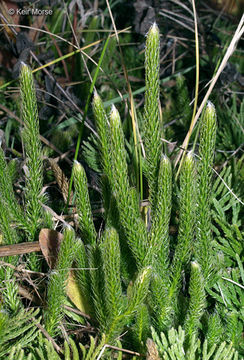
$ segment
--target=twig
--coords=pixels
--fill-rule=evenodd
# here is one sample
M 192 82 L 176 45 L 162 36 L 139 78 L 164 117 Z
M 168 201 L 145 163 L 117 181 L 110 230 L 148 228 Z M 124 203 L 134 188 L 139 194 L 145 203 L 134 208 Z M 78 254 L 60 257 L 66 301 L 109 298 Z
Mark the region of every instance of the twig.
M 25 288 L 19 285 L 18 286 L 18 292 L 23 298 L 27 299 L 32 303 L 39 306 L 43 305 L 42 299 L 38 296 L 35 295 Z
M 64 308 L 67 310 L 79 315 L 81 315 L 81 316 L 90 320 L 93 318 L 89 317 L 91 316 L 77 309 L 71 307 L 67 305 L 64 305 Z
M 224 184 L 225 186 L 237 201 L 243 205 L 244 205 L 244 202 L 240 199 L 238 197 L 228 185 L 225 181 L 218 173 L 213 167 L 212 169 L 215 173 L 221 180 Z
M 22 267 L 21 265 L 17 266 L 17 267 L 9 263 L 2 261 L 0 261 L 0 265 L 3 265 L 8 267 L 16 271 L 21 272 L 22 272 L 35 275 L 41 276 L 43 277 L 48 275 L 45 273 L 33 271 L 23 268 Z
M 38 323 L 36 325 L 41 331 L 47 339 L 51 342 L 53 346 L 56 350 L 57 352 L 62 353 L 63 353 L 62 349 L 58 346 L 54 340 L 42 326 Z M 33 320 L 34 322 L 34 319 Z
M 108 348 L 119 351 L 132 355 L 137 356 L 143 356 L 140 353 L 125 349 L 110 345 L 106 344 L 105 344 L 102 349 L 98 357 L 97 356 L 97 360 L 99 360 L 102 356 L 104 352 L 106 349 L 107 348 Z
M 236 282 L 231 279 L 223 277 L 221 278 L 232 283 L 240 287 L 240 288 L 244 289 L 244 286 Z
M 34 241 L 36 242 L 27 242 L 16 244 L 9 245 L 5 245 L 0 247 L 0 257 L 11 256 L 24 254 L 41 251 L 41 249 L 38 241 Z

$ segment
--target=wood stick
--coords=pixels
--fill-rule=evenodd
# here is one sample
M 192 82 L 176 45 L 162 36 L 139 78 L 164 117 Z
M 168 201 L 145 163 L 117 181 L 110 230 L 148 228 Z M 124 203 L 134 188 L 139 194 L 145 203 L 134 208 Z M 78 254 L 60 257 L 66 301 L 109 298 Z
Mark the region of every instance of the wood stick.
M 39 246 L 39 241 L 34 241 L 36 242 L 27 242 L 16 244 L 0 246 L 0 257 L 11 256 L 24 254 L 33 252 L 37 252 L 41 251 L 40 244 Z

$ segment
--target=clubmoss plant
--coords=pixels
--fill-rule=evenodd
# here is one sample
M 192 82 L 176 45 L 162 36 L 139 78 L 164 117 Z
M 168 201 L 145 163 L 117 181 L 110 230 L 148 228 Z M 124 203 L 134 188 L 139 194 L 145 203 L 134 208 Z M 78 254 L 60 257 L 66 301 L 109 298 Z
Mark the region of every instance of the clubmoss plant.
M 35 237 L 36 231 L 40 226 L 40 222 L 43 216 L 42 203 L 44 201 L 44 197 L 41 193 L 43 185 L 43 169 L 41 144 L 39 136 L 39 122 L 34 82 L 31 70 L 26 64 L 22 64 L 20 78 L 20 89 L 22 109 L 21 110 L 22 117 L 24 124 L 22 135 L 27 163 L 25 199 L 25 206 L 28 223 L 28 227 L 29 237 L 32 242 Z
M 146 88 L 144 114 L 144 143 L 146 155 L 146 173 L 148 180 L 150 194 L 149 199 L 153 210 L 156 207 L 158 186 L 157 181 L 162 147 L 161 136 L 161 127 L 159 113 L 159 63 L 160 37 L 159 30 L 155 22 L 147 33 L 145 56 L 145 82 Z
M 193 154 L 190 151 L 185 158 L 184 165 L 181 172 L 180 181 L 180 198 L 179 207 L 180 211 L 179 228 L 177 243 L 171 268 L 172 274 L 172 283 L 170 289 L 170 299 L 175 298 L 175 295 L 178 291 L 180 283 L 180 279 L 183 266 L 188 263 L 191 257 L 194 235 L 195 227 L 195 223 L 196 193 L 196 176 L 195 163 Z
M 59 332 L 58 325 L 63 316 L 63 308 L 65 296 L 65 290 L 67 283 L 69 273 L 69 269 L 71 268 L 73 263 L 75 250 L 74 231 L 70 228 L 66 228 L 64 232 L 64 237 L 61 243 L 59 253 L 57 264 L 55 269 L 51 273 L 49 279 L 48 291 L 47 298 L 47 310 L 45 314 L 45 325 L 47 330 L 51 336 L 55 336 Z
M 178 237 L 173 259 L 169 269 L 164 273 L 155 275 L 152 290 L 152 296 L 155 310 L 155 318 L 159 328 L 163 329 L 168 327 L 170 323 L 172 324 L 177 307 L 178 294 L 180 289 L 182 272 L 184 265 L 188 263 L 190 259 L 193 244 L 195 224 L 196 185 L 196 176 L 194 156 L 190 151 L 185 159 L 180 178 L 180 220 Z M 160 268 L 160 264 L 157 264 L 157 269 Z M 167 262 L 169 262 L 169 253 Z
M 108 326 L 110 326 L 115 318 L 123 311 L 123 298 L 121 281 L 120 276 L 120 247 L 118 234 L 115 229 L 106 229 L 103 236 L 102 248 L 102 252 L 104 261 L 103 265 L 104 279 L 104 294 L 106 301 L 106 315 Z
M 106 235 L 101 237 L 101 245 L 92 245 L 91 249 L 87 251 L 89 266 L 98 267 L 100 275 L 90 272 L 92 291 L 96 313 L 103 330 L 107 335 L 108 339 L 112 339 L 119 332 L 118 321 L 123 328 L 123 309 L 127 300 L 128 306 L 124 313 L 128 315 L 133 307 L 139 306 L 136 318 L 139 319 L 139 311 L 144 308 L 143 303 L 133 303 L 132 297 L 142 299 L 141 295 L 135 293 L 137 279 L 132 288 L 127 290 L 129 299 L 122 301 L 121 278 L 119 261 L 120 255 L 124 250 L 119 244 L 118 240 L 122 240 L 124 235 L 139 272 L 137 280 L 149 265 L 151 275 L 150 294 L 148 301 L 153 320 L 159 329 L 163 330 L 179 322 L 179 315 L 183 310 L 179 302 L 181 296 L 182 276 L 188 269 L 192 258 L 202 244 L 198 237 L 196 242 L 196 230 L 199 219 L 198 213 L 202 199 L 203 183 L 201 169 L 208 163 L 212 161 L 216 125 L 214 121 L 208 125 L 211 129 L 207 144 L 200 146 L 201 159 L 197 162 L 193 153 L 189 152 L 186 157 L 181 171 L 179 193 L 179 226 L 177 238 L 172 257 L 170 250 L 169 224 L 171 215 L 172 183 L 172 171 L 170 161 L 162 152 L 161 139 L 161 127 L 158 110 L 159 83 L 158 78 L 159 65 L 158 61 L 159 35 L 157 27 L 153 25 L 148 34 L 146 45 L 146 97 L 144 113 L 144 141 L 146 153 L 145 175 L 148 181 L 150 206 L 151 210 L 150 225 L 146 227 L 141 217 L 138 196 L 133 192 L 128 175 L 127 155 L 124 136 L 118 111 L 113 105 L 108 118 L 100 98 L 96 92 L 93 101 L 93 107 L 99 138 L 99 153 L 101 161 L 103 174 L 107 180 L 111 198 L 108 202 L 110 206 L 105 209 L 111 213 L 110 217 L 117 216 L 111 212 L 111 204 L 113 201 L 118 212 L 117 233 L 113 230 L 105 230 Z M 186 315 L 185 325 L 188 339 L 198 332 L 205 302 L 204 281 L 198 281 L 201 277 L 199 271 L 200 267 L 193 262 L 189 289 L 190 299 L 190 309 Z M 207 169 L 208 194 L 211 187 L 210 170 L 209 164 Z M 201 133 L 201 143 L 205 142 L 207 130 Z M 80 195 L 80 202 L 86 202 L 87 196 Z M 206 256 L 200 266 L 206 266 L 208 261 Z M 83 217 L 87 211 L 80 208 L 79 211 L 84 211 Z M 86 222 L 82 220 L 81 230 Z M 112 313 L 107 316 L 108 308 Z M 114 256 L 116 248 L 117 260 Z M 75 182 L 80 181 L 76 176 Z M 201 297 L 198 302 L 197 294 Z M 208 111 L 205 115 L 209 119 Z M 78 215 L 81 220 L 83 215 Z M 76 191 L 80 191 L 76 185 Z
M 113 341 L 116 336 L 120 334 L 125 325 L 131 321 L 133 315 L 144 300 L 148 293 L 150 274 L 150 267 L 142 268 L 138 274 L 132 287 L 130 292 L 130 296 L 126 297 L 122 291 L 120 253 L 120 247 L 118 234 L 116 230 L 112 228 L 106 228 L 99 243 L 92 243 L 86 246 L 86 248 L 82 245 L 80 249 L 81 254 L 77 256 L 79 267 L 88 263 L 90 270 L 85 273 L 82 269 L 76 271 L 80 286 L 83 291 L 87 293 L 89 278 L 91 291 L 90 296 L 94 306 L 93 314 L 99 322 L 101 329 L 105 334 L 108 341 Z M 74 181 L 76 192 L 80 192 L 76 199 L 85 200 L 86 196 L 82 186 L 78 186 L 77 182 L 84 183 L 84 178 L 77 174 L 85 172 L 80 164 L 76 163 L 74 168 L 75 172 Z M 83 207 L 78 207 L 78 213 L 81 225 L 81 229 L 85 229 L 86 217 L 79 213 L 81 210 L 87 212 L 87 208 L 83 203 Z M 124 179 L 128 180 L 127 175 Z
M 134 345 L 144 352 L 146 339 L 151 333 L 159 355 L 166 359 L 198 359 L 197 351 L 205 359 L 237 359 L 238 355 L 232 347 L 222 342 L 223 325 L 232 330 L 227 340 L 238 347 L 240 342 L 240 321 L 237 309 L 242 307 L 243 295 L 232 287 L 243 279 L 243 268 L 241 262 L 241 250 L 233 239 L 233 233 L 223 221 L 221 229 L 228 228 L 235 251 L 229 250 L 229 243 L 226 239 L 220 244 L 213 243 L 211 203 L 221 212 L 221 205 L 216 199 L 212 203 L 212 171 L 216 132 L 216 116 L 214 107 L 209 102 L 202 119 L 200 136 L 199 157 L 191 151 L 186 154 L 181 170 L 179 184 L 175 178 L 170 159 L 164 154 L 161 141 L 162 133 L 159 115 L 159 32 L 155 23 L 148 32 L 146 44 L 146 90 L 142 132 L 142 140 L 145 146 L 144 179 L 149 199 L 147 223 L 143 220 L 140 197 L 129 173 L 126 141 L 119 112 L 113 105 L 110 114 L 106 114 L 101 98 L 95 93 L 93 101 L 93 110 L 99 138 L 97 142 L 100 162 L 102 197 L 105 212 L 99 229 L 93 218 L 93 205 L 90 199 L 86 174 L 82 165 L 76 161 L 73 168 L 75 208 L 78 216 L 77 237 L 73 229 L 68 226 L 64 231 L 64 238 L 61 243 L 56 267 L 49 273 L 46 305 L 43 311 L 45 328 L 52 337 L 60 336 L 60 324 L 63 319 L 67 285 L 70 269 L 75 265 L 74 273 L 87 311 L 103 335 L 102 344 L 116 344 L 116 339 L 128 330 Z M 41 204 L 45 199 L 41 194 L 43 182 L 42 175 L 42 153 L 39 138 L 37 109 L 32 74 L 27 66 L 23 64 L 21 72 L 21 86 L 22 114 L 24 122 L 23 138 L 27 168 L 23 210 L 16 200 L 11 182 L 4 178 L 5 173 L 10 177 L 3 152 L 0 148 L 0 227 L 5 243 L 17 243 L 21 229 L 30 241 L 36 238 L 44 217 Z M 214 246 L 229 254 L 229 260 L 238 264 L 230 274 L 218 264 L 219 273 L 213 271 L 218 261 L 213 255 Z M 7 288 L 4 294 L 11 310 L 15 311 L 17 289 L 13 286 Z M 169 230 L 171 219 L 177 232 L 172 234 Z M 235 204 L 233 218 L 238 219 L 239 211 Z M 11 225 L 8 220 L 5 206 L 9 206 Z M 199 338 L 207 337 L 209 344 L 205 340 L 202 347 Z M 237 225 L 236 235 L 242 237 Z M 210 281 L 213 273 L 217 282 Z M 223 286 L 223 281 L 229 281 L 228 286 Z M 216 323 L 221 330 L 216 334 Z M 172 208 L 173 195 L 176 203 Z M 149 329 L 152 323 L 156 330 Z M 156 333 L 161 333 L 161 341 Z M 70 352 L 65 344 L 65 351 Z
M 197 209 L 198 213 L 197 230 L 197 238 L 196 249 L 197 253 L 196 257 L 201 267 L 205 279 L 207 280 L 212 270 L 213 261 L 212 245 L 211 218 L 211 199 L 212 195 L 211 191 L 212 185 L 212 170 L 216 137 L 216 114 L 214 106 L 208 101 L 202 121 L 201 127 L 200 138 L 199 153 L 200 159 L 198 165 L 199 182 L 198 189 L 198 205 Z
M 23 210 L 16 199 L 13 188 L 10 169 L 5 159 L 5 155 L 3 150 L 0 146 L 0 229 L 4 245 L 19 243 L 23 237 L 19 230 L 23 230 L 29 241 L 35 241 L 36 232 L 43 220 L 42 202 L 45 198 L 41 195 L 42 185 L 42 164 L 41 147 L 39 137 L 39 123 L 34 85 L 32 74 L 27 65 L 23 64 L 21 70 L 20 81 L 22 112 L 22 116 L 24 124 L 23 134 L 23 143 L 26 155 L 26 173 L 25 206 Z M 2 267 L 0 270 L 0 279 L 5 283 L 4 297 L 7 307 L 15 312 L 21 307 L 18 295 L 18 287 L 15 281 L 14 273 L 13 269 L 9 268 L 5 272 Z M 39 268 L 37 256 L 32 254 L 29 258 L 29 266 L 33 271 Z M 15 266 L 18 261 L 18 257 L 9 257 L 4 260 Z
M 0 227 L 6 244 L 11 244 L 19 242 L 24 236 L 17 230 L 22 230 L 29 241 L 34 241 L 37 235 L 37 231 L 43 222 L 45 217 L 42 207 L 45 197 L 41 193 L 43 185 L 43 178 L 42 173 L 43 171 L 41 146 L 39 136 L 39 123 L 33 77 L 31 71 L 27 65 L 22 64 L 20 79 L 20 86 L 22 110 L 22 116 L 24 125 L 22 133 L 22 137 L 26 161 L 25 181 L 24 206 L 22 209 L 16 198 L 13 189 L 11 174 L 4 157 L 4 153 L 2 148 L 0 148 L 0 196 L 1 194 L 0 209 L 1 213 L 0 218 Z M 29 258 L 29 265 L 32 270 L 37 270 L 39 267 L 36 255 L 31 254 Z M 11 222 L 16 226 L 17 231 L 12 227 Z
M 155 25 L 149 30 L 146 46 L 146 102 L 144 112 L 144 139 L 146 154 L 145 173 L 148 183 L 151 214 L 149 227 L 144 223 L 140 212 L 139 197 L 133 189 L 128 175 L 127 154 L 120 116 L 114 105 L 108 117 L 99 96 L 96 92 L 93 101 L 93 107 L 99 139 L 99 153 L 102 171 L 102 182 L 105 179 L 107 185 L 103 187 L 103 199 L 106 204 L 105 209 L 105 232 L 101 235 L 97 235 L 92 220 L 92 213 L 87 190 L 87 182 L 82 165 L 75 163 L 74 174 L 77 207 L 83 242 L 78 257 L 80 266 L 90 266 L 90 271 L 77 270 L 77 277 L 85 295 L 89 292 L 93 307 L 92 313 L 98 321 L 101 329 L 105 334 L 107 341 L 113 342 L 126 326 L 135 322 L 134 328 L 140 329 L 138 339 L 139 344 L 144 334 L 148 333 L 150 317 L 159 330 L 167 330 L 170 326 L 182 323 L 186 331 L 186 348 L 190 347 L 192 339 L 198 334 L 206 302 L 205 288 L 208 275 L 207 269 L 213 265 L 212 248 L 206 246 L 205 240 L 210 231 L 211 215 L 210 209 L 211 175 L 216 127 L 216 118 L 213 107 L 208 106 L 203 119 L 204 124 L 200 136 L 200 159 L 196 160 L 195 156 L 191 151 L 187 154 L 181 171 L 179 189 L 179 221 L 178 234 L 172 246 L 169 230 L 172 196 L 172 172 L 170 160 L 162 153 L 161 138 L 161 127 L 158 114 L 158 100 L 159 88 L 158 75 L 159 67 L 157 53 L 159 45 L 159 34 Z M 125 256 L 122 243 L 126 241 L 135 263 L 137 271 L 132 275 L 128 271 L 126 282 L 122 281 L 121 267 Z M 195 255 L 198 262 L 192 262 L 188 298 L 182 291 L 183 279 L 189 276 L 190 263 Z M 148 321 L 147 325 L 139 320 L 147 305 Z M 126 297 L 123 283 L 129 284 Z M 190 303 L 188 312 L 184 307 L 184 302 Z M 203 214 L 208 211 L 208 225 Z M 183 322 L 179 319 L 184 312 L 186 317 Z M 201 248 L 208 252 L 202 257 Z M 130 275 L 134 276 L 134 281 L 130 282 Z M 112 222 L 116 227 L 111 227 Z
M 1 209 L 0 209 L 2 221 L 0 226 L 5 227 L 8 223 L 10 227 L 9 218 L 22 228 L 26 228 L 26 221 L 24 218 L 24 213 L 17 201 L 14 193 L 11 178 L 7 164 L 5 159 L 5 155 L 3 150 L 0 146 L 0 189 L 1 199 L 0 203 Z M 10 243 L 18 242 L 15 236 L 10 236 L 7 234 L 8 230 L 2 231 L 4 235 L 5 233 L 6 243 Z
M 74 173 L 75 183 L 75 188 L 77 196 L 76 203 L 79 216 L 79 221 L 81 230 L 83 237 L 83 241 L 88 244 L 94 245 L 96 241 L 96 231 L 93 222 L 92 214 L 89 197 L 88 192 L 87 180 L 85 172 L 82 166 L 76 161 L 73 168 Z
M 146 252 L 147 234 L 145 225 L 142 220 L 139 211 L 139 201 L 132 195 L 132 191 L 130 188 L 127 163 L 126 158 L 126 153 L 124 141 L 124 135 L 122 129 L 120 116 L 116 108 L 113 105 L 110 115 L 111 143 L 112 148 L 111 159 L 113 173 L 113 177 L 110 180 L 113 193 L 118 208 L 121 226 L 122 226 L 125 232 L 129 246 L 135 258 L 139 269 L 142 265 Z
M 151 221 L 152 222 L 149 237 L 149 249 L 145 258 L 144 263 L 150 264 L 154 261 L 158 270 L 163 277 L 167 275 L 168 268 L 169 254 L 169 223 L 171 214 L 172 194 L 172 170 L 170 160 L 164 155 L 162 155 L 160 162 L 159 172 L 158 177 L 158 193 L 157 195 L 158 199 L 154 214 Z M 156 255 L 155 259 L 152 257 Z
M 191 262 L 191 273 L 189 289 L 190 300 L 187 314 L 184 326 L 187 336 L 187 340 L 190 344 L 192 338 L 197 335 L 198 331 L 200 327 L 200 321 L 203 314 L 204 309 L 206 305 L 206 300 L 204 286 L 204 281 L 199 264 L 196 262 Z
M 93 112 L 95 117 L 97 130 L 99 135 L 99 142 L 100 158 L 102 163 L 102 167 L 104 171 L 104 172 L 108 177 L 110 180 L 112 177 L 112 172 L 110 154 L 111 145 L 110 144 L 110 134 L 109 123 L 107 115 L 103 106 L 102 100 L 101 99 L 99 95 L 95 91 L 93 101 Z
M 0 359 L 7 359 L 7 355 L 12 351 L 14 347 L 21 346 L 19 347 L 24 348 L 31 344 L 38 334 L 38 329 L 36 325 L 38 321 L 34 318 L 39 315 L 39 309 L 30 309 L 26 312 L 23 308 L 16 314 L 13 316 L 6 312 L 1 305 L 0 312 Z

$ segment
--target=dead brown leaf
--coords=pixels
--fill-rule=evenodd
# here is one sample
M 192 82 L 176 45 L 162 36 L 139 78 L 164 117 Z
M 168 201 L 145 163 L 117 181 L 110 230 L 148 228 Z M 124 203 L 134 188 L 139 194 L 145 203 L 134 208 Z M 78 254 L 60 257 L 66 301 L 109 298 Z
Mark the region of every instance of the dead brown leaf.
M 63 234 L 54 230 L 50 229 L 45 229 L 45 228 L 40 231 L 39 238 L 39 244 L 44 257 L 46 260 L 50 268 L 53 269 L 55 268 L 58 257 L 59 247 L 60 249 L 60 244 L 63 239 Z

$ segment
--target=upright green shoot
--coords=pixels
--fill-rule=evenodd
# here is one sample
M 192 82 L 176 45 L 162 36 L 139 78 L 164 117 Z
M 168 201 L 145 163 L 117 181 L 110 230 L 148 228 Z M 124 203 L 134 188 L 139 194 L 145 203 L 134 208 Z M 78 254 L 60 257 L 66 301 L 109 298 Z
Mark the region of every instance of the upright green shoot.
M 117 316 L 122 312 L 124 306 L 123 301 L 122 288 L 121 284 L 120 271 L 120 248 L 118 235 L 115 229 L 111 228 L 106 230 L 103 236 L 102 249 L 103 266 L 104 276 L 104 286 L 105 300 L 107 319 L 107 328 L 109 328 L 112 323 Z
M 50 275 L 47 298 L 47 308 L 45 314 L 45 323 L 46 329 L 51 336 L 56 336 L 59 331 L 58 326 L 63 317 L 64 313 L 64 309 L 65 291 L 67 283 L 69 273 L 74 257 L 76 247 L 75 242 L 74 231 L 70 228 L 66 228 L 64 232 L 64 237 L 61 243 L 56 269 L 52 271 Z
M 157 269 L 163 277 L 167 277 L 167 272 L 169 257 L 169 224 L 171 212 L 172 194 L 172 170 L 170 161 L 164 154 L 161 158 L 160 163 L 158 178 L 158 199 L 154 214 L 152 218 L 152 223 L 149 236 L 149 248 L 145 260 L 145 264 L 150 264 L 154 262 Z
M 37 230 L 40 226 L 41 220 L 43 216 L 42 203 L 44 201 L 44 197 L 41 193 L 43 185 L 43 171 L 42 154 L 41 143 L 39 137 L 39 122 L 37 106 L 33 76 L 30 68 L 26 65 L 22 63 L 20 78 L 21 110 L 24 127 L 22 135 L 26 160 L 27 171 L 26 172 L 26 180 L 25 201 L 28 224 L 29 241 L 33 241 L 36 235 Z
M 111 145 L 113 150 L 111 153 L 111 159 L 113 174 L 113 181 L 111 185 L 116 201 L 118 207 L 121 225 L 123 226 L 128 242 L 130 248 L 136 260 L 138 267 L 142 266 L 146 251 L 146 245 L 147 237 L 146 228 L 140 216 L 139 207 L 139 201 L 137 202 L 131 191 L 129 184 L 128 169 L 126 158 L 126 152 L 124 142 L 124 137 L 119 114 L 115 107 L 113 106 L 111 111 L 110 118 L 111 140 Z
M 206 305 L 206 298 L 204 288 L 204 281 L 199 264 L 196 262 L 191 262 L 191 274 L 189 290 L 190 300 L 189 306 L 184 326 L 186 331 L 187 339 L 189 345 L 193 336 L 197 336 L 200 325 L 200 321 L 203 314 L 204 309 Z
M 198 165 L 198 176 L 199 180 L 198 184 L 197 213 L 197 233 L 196 254 L 196 258 L 200 265 L 205 279 L 207 281 L 211 271 L 213 270 L 212 236 L 211 227 L 211 205 L 212 173 L 216 135 L 216 116 L 215 109 L 212 103 L 208 102 L 202 121 L 200 135 L 199 155 L 200 159 Z
M 179 289 L 180 282 L 182 269 L 183 265 L 189 262 L 192 253 L 194 236 L 195 232 L 196 216 L 196 175 L 195 162 L 193 154 L 190 151 L 185 158 L 180 178 L 180 217 L 179 232 L 177 240 L 177 244 L 175 252 L 171 269 L 172 271 L 172 284 L 170 290 L 170 299 L 175 299 Z
M 76 193 L 76 201 L 79 219 L 79 221 L 84 243 L 89 244 L 95 244 L 96 240 L 96 231 L 94 226 L 91 208 L 88 191 L 87 180 L 84 168 L 76 160 L 73 167 L 74 177 L 74 182 Z
M 95 119 L 97 132 L 99 137 L 99 151 L 100 159 L 102 166 L 103 173 L 102 182 L 102 190 L 104 206 L 106 211 L 106 214 L 109 218 L 110 212 L 109 210 L 111 206 L 111 187 L 112 177 L 111 156 L 110 154 L 111 146 L 110 142 L 111 140 L 108 117 L 106 113 L 101 99 L 99 95 L 95 91 L 93 101 L 93 111 Z
M 146 157 L 146 175 L 148 179 L 150 193 L 149 198 L 153 210 L 156 206 L 157 198 L 157 189 L 158 187 L 157 180 L 160 163 L 160 158 L 162 149 L 161 134 L 161 128 L 159 112 L 159 61 L 160 39 L 159 30 L 155 22 L 147 34 L 145 56 L 145 84 L 146 88 L 144 114 L 144 142 Z

